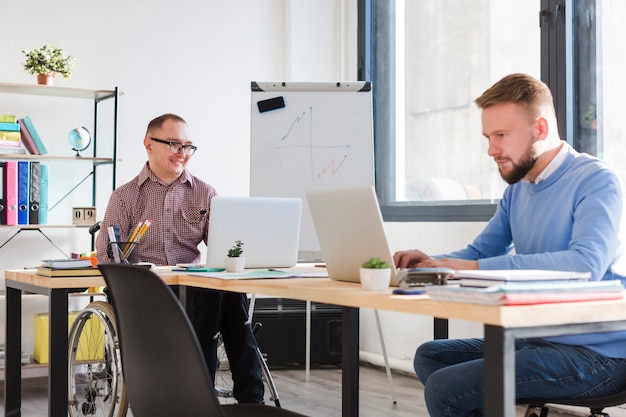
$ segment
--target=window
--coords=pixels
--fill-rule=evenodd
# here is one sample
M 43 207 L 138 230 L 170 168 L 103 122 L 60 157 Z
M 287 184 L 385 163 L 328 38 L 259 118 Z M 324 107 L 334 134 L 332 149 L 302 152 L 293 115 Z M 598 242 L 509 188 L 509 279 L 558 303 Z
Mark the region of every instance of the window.
M 479 110 L 472 101 L 503 75 L 515 72 L 524 72 L 546 81 L 553 91 L 559 115 L 561 136 L 578 149 L 598 156 L 609 155 L 619 158 L 624 130 L 617 122 L 620 101 L 624 101 L 624 82 L 619 77 L 625 55 L 619 51 L 619 39 L 624 39 L 624 31 L 618 23 L 624 8 L 619 0 L 604 0 L 601 7 L 596 0 L 567 1 L 561 0 L 462 0 L 433 2 L 408 0 L 360 0 L 361 21 L 367 22 L 359 39 L 363 66 L 358 77 L 373 81 L 376 170 L 376 185 L 385 221 L 485 221 L 491 216 L 506 184 L 501 179 L 496 166 L 486 153 L 487 143 L 482 136 Z M 611 127 L 613 143 L 603 139 L 604 133 Z M 618 83 L 622 83 L 621 89 L 612 89 Z M 609 60 L 615 64 L 608 72 Z
M 588 85 L 589 94 L 585 96 L 582 92 L 577 96 L 578 108 L 578 126 L 582 131 L 579 145 L 583 151 L 594 154 L 610 163 L 621 176 L 622 182 L 626 185 L 626 125 L 624 121 L 624 109 L 626 109 L 626 80 L 623 75 L 626 64 L 626 54 L 624 53 L 623 40 L 626 36 L 626 27 L 623 20 L 626 15 L 626 4 L 621 0 L 608 0 L 596 1 L 584 0 L 578 6 L 576 31 L 581 39 L 577 42 L 580 58 L 578 62 L 580 84 L 584 85 L 586 80 L 594 80 L 595 84 Z M 588 58 L 583 54 L 583 50 L 593 53 L 593 66 L 586 66 Z M 585 44 L 584 39 L 589 36 L 590 42 Z M 592 144 L 588 149 L 586 143 Z M 593 152 L 594 144 L 597 151 Z

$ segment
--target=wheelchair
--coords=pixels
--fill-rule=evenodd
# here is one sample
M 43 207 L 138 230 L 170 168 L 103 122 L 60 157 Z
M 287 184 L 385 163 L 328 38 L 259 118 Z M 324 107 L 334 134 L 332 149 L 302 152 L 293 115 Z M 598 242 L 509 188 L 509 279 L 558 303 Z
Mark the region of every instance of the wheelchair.
M 129 406 L 124 385 L 116 320 L 112 306 L 106 301 L 91 301 L 77 316 L 69 331 L 68 368 L 68 414 L 72 417 L 87 416 L 110 417 L 125 417 Z M 218 364 L 215 379 L 215 392 L 223 403 L 234 402 L 229 366 L 221 339 L 218 334 Z M 274 403 L 276 407 L 281 407 L 278 393 L 264 355 L 257 349 L 268 400 Z M 256 323 L 253 329 L 255 336 L 261 327 L 260 323 Z

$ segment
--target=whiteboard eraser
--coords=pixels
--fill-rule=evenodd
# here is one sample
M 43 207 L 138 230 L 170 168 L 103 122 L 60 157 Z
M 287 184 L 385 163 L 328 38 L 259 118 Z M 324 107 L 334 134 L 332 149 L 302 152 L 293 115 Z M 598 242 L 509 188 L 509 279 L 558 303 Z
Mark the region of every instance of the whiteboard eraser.
M 260 113 L 278 109 L 286 107 L 283 96 L 279 96 L 274 98 L 258 101 L 257 104 Z

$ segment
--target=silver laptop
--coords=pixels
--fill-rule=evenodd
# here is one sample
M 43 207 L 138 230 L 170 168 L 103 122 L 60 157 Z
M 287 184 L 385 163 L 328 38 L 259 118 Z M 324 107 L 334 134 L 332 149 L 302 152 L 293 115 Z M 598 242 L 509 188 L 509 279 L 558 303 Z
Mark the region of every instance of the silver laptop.
M 298 198 L 247 197 L 214 196 L 211 201 L 207 244 L 206 263 L 207 268 L 222 268 L 229 249 L 233 247 L 236 240 L 240 240 L 244 243 L 242 256 L 245 256 L 245 268 L 293 267 L 297 264 L 302 204 L 302 200 Z
M 371 257 L 377 257 L 387 261 L 392 267 L 391 285 L 397 285 L 397 276 L 392 257 L 383 227 L 383 221 L 375 191 L 372 185 L 340 188 L 312 190 L 306 191 L 306 197 L 312 216 L 321 249 L 328 273 L 331 279 L 342 281 L 359 282 L 359 271 L 361 264 Z

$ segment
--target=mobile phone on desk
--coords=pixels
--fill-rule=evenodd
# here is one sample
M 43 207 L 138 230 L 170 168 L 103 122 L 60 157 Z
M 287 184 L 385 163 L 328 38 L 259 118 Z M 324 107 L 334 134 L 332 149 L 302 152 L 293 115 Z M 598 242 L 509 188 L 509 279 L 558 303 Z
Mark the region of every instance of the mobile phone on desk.
M 392 292 L 393 294 L 406 295 L 411 295 L 426 294 L 426 289 L 423 287 L 418 287 L 420 288 L 415 287 L 415 288 L 406 289 L 402 288 L 395 288 Z

